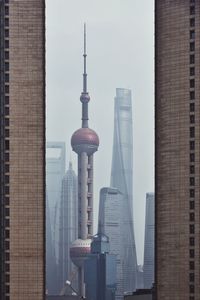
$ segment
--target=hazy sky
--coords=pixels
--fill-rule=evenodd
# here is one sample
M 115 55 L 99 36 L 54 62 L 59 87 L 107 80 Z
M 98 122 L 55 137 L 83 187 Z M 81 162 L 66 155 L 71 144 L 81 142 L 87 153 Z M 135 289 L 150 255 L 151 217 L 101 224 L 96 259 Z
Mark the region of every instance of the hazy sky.
M 113 132 L 114 97 L 116 88 L 128 88 L 132 89 L 134 160 L 134 201 L 134 218 L 138 263 L 143 264 L 144 223 L 145 209 L 145 193 L 154 190 L 154 155 L 153 151 L 154 135 L 154 76 L 153 72 L 154 56 L 154 40 L 153 0 L 46 0 L 47 10 L 47 141 L 65 141 L 67 150 L 67 163 L 71 157 L 75 170 L 77 155 L 71 151 L 70 139 L 73 132 L 81 126 L 81 104 L 79 99 L 82 88 L 83 61 L 82 57 L 83 47 L 83 22 L 87 23 L 88 80 L 88 88 L 91 99 L 89 106 L 89 126 L 97 132 L 100 138 L 100 145 L 99 150 L 95 155 L 95 176 L 94 181 L 95 198 L 95 219 L 97 220 L 99 193 L 100 187 L 109 186 L 110 178 Z

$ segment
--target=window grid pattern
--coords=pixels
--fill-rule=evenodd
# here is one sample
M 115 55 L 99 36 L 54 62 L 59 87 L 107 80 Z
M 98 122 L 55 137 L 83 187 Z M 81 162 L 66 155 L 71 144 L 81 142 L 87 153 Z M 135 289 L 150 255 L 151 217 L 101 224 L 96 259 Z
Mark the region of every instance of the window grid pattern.
M 9 0 L 4 0 L 0 2 L 0 16 L 1 20 L 0 37 L 1 44 L 0 63 L 1 72 L 0 77 L 1 82 L 0 95 L 0 109 L 1 121 L 0 129 L 1 133 L 0 142 L 1 164 L 0 180 L 1 182 L 0 200 L 1 204 L 0 215 L 2 221 L 2 225 L 0 233 L 0 238 L 1 256 L 0 261 L 1 273 L 0 278 L 1 282 L 0 289 L 0 298 L 3 300 L 9 300 L 10 298 L 9 293 L 10 295 L 10 276 L 9 274 L 10 270 L 9 261 L 10 257 L 9 253 L 10 247 L 10 231 L 9 224 L 10 226 L 9 218 L 10 214 L 9 203 L 9 140 Z
M 195 153 L 195 94 L 195 1 L 190 1 L 190 7 L 189 5 L 190 13 L 190 28 L 189 32 L 190 46 L 189 44 L 190 50 L 190 54 L 189 61 L 190 65 L 189 72 L 189 80 L 190 98 L 189 121 L 190 122 L 189 129 L 189 147 L 190 151 L 189 170 L 189 192 L 190 200 L 189 198 L 190 203 L 189 208 L 189 244 L 189 274 L 188 278 L 189 282 L 189 300 L 195 300 Z

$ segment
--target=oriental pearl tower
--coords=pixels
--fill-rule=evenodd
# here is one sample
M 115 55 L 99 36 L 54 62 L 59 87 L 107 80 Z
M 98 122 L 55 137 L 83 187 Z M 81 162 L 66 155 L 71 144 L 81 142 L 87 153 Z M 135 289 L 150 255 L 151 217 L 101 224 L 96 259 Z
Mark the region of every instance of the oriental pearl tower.
M 98 149 L 99 143 L 99 139 L 97 134 L 93 130 L 88 127 L 88 105 L 90 98 L 87 88 L 86 58 L 87 57 L 86 50 L 86 26 L 84 23 L 84 55 L 83 53 L 84 61 L 83 86 L 83 92 L 81 93 L 80 100 L 82 104 L 82 127 L 73 133 L 71 140 L 71 144 L 73 151 L 77 152 L 78 158 L 78 240 L 72 243 L 70 250 L 70 254 L 71 258 L 74 263 L 78 268 L 79 294 L 84 297 L 85 296 L 84 273 L 84 261 L 87 256 L 90 252 L 91 238 L 93 234 L 93 155 Z

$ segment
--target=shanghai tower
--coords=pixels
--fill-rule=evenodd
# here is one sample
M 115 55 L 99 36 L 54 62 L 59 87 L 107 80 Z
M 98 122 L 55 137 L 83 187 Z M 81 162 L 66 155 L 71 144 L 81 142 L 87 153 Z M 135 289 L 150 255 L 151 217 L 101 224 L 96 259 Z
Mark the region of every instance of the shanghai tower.
M 83 296 L 85 295 L 84 278 L 84 271 L 83 269 L 84 259 L 90 251 L 91 238 L 93 234 L 93 155 L 98 149 L 99 144 L 99 140 L 98 136 L 95 131 L 94 131 L 88 127 L 88 104 L 90 100 L 89 94 L 87 90 L 87 84 L 86 61 L 87 54 L 86 53 L 86 27 L 84 24 L 84 55 L 83 53 L 84 61 L 83 86 L 83 92 L 81 93 L 80 100 L 82 104 L 82 127 L 73 133 L 71 140 L 72 149 L 77 153 L 78 157 L 78 239 L 72 245 L 70 251 L 71 258 L 78 268 L 79 295 Z
M 132 115 L 131 90 L 118 88 L 116 90 L 114 117 L 114 127 L 113 150 L 112 162 L 111 179 L 111 187 L 118 188 L 123 195 L 123 202 L 124 202 L 122 214 L 123 214 L 122 232 L 124 237 L 123 244 L 124 244 L 123 253 L 119 256 L 123 256 L 124 266 L 124 292 L 134 291 L 136 287 L 137 267 L 137 263 L 133 224 L 133 148 L 132 125 Z

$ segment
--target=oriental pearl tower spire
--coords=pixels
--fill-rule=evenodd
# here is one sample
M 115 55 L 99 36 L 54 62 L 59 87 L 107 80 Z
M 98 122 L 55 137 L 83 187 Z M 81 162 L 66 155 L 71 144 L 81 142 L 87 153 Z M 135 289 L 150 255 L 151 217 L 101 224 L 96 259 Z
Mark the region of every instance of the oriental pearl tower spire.
M 99 139 L 97 134 L 93 130 L 88 127 L 88 104 L 90 100 L 89 94 L 87 90 L 87 83 L 86 60 L 87 56 L 86 51 L 86 26 L 84 23 L 84 55 L 83 53 L 84 61 L 83 86 L 83 90 L 80 97 L 80 100 L 82 104 L 82 127 L 73 133 L 71 140 L 72 149 L 77 153 L 78 157 L 78 239 L 72 245 L 70 251 L 71 258 L 72 260 L 78 268 L 79 280 L 79 294 L 84 297 L 85 296 L 84 279 L 84 272 L 83 268 L 84 264 L 84 260 L 86 256 L 90 251 L 91 238 L 93 234 L 93 155 L 98 149 L 99 143 Z

